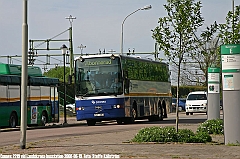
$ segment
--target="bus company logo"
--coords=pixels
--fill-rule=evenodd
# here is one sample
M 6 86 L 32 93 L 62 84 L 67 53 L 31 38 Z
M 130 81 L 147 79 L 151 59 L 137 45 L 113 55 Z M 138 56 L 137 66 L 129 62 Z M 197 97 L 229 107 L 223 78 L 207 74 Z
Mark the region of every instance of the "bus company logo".
M 92 100 L 92 104 L 102 104 L 107 102 L 105 101 L 96 101 Z

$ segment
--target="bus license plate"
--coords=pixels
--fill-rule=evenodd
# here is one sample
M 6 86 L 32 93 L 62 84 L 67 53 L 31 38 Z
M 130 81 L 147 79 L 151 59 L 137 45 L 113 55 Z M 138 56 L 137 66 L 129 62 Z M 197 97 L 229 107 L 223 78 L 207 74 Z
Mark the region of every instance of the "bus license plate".
M 104 116 L 104 114 L 94 114 L 94 116 Z

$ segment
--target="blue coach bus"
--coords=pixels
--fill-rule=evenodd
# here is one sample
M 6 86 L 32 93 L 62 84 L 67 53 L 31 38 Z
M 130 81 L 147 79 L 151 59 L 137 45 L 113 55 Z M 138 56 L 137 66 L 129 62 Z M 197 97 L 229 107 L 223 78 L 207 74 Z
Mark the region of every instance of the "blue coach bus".
M 128 123 L 132 123 L 137 119 L 162 120 L 167 117 L 168 110 L 171 104 L 171 87 L 169 69 L 168 64 L 161 62 L 134 57 L 124 56 L 117 54 L 103 54 L 101 55 L 91 55 L 81 56 L 75 59 L 75 97 L 76 115 L 77 121 L 86 120 L 88 125 L 92 126 L 96 124 L 96 122 L 110 120 L 116 120 L 118 124 Z

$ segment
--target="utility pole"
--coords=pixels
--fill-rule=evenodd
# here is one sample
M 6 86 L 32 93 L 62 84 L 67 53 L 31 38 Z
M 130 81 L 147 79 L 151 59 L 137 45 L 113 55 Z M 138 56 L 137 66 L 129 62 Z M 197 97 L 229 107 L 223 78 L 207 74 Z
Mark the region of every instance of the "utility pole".
M 68 17 L 65 18 L 68 19 L 70 23 L 69 34 L 70 39 L 69 40 L 69 44 L 70 58 L 70 75 L 74 74 L 73 73 L 73 59 L 74 61 L 73 53 L 73 49 L 72 34 L 72 24 L 74 19 L 76 19 L 76 17 L 72 17 L 71 15 Z

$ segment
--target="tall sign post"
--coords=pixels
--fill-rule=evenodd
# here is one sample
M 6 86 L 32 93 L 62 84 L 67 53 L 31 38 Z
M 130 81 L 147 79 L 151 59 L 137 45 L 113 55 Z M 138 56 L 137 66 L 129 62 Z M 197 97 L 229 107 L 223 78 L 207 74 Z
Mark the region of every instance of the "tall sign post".
M 207 118 L 208 120 L 215 119 L 220 119 L 220 68 L 216 67 L 209 67 L 208 70 L 208 97 Z
M 240 120 L 239 116 L 240 112 L 240 44 L 230 44 L 226 45 L 222 45 L 221 48 L 222 70 L 223 95 L 223 101 L 224 121 L 224 136 L 225 144 L 240 144 Z

